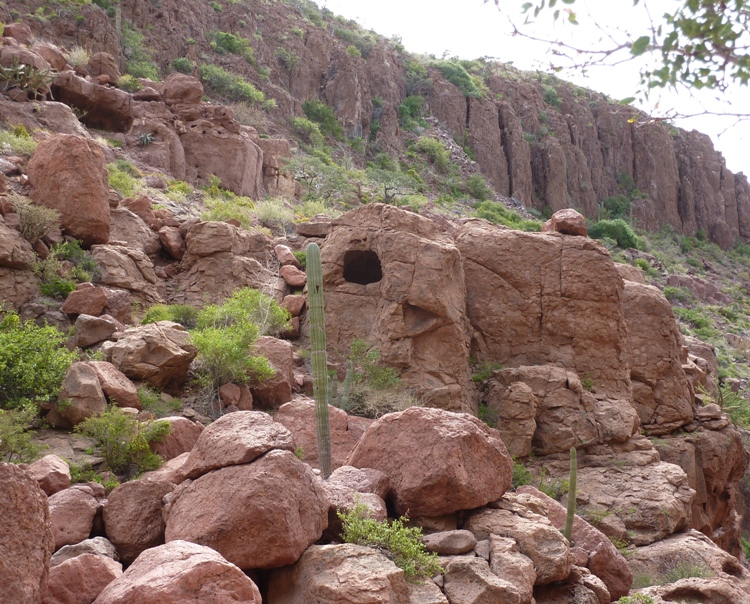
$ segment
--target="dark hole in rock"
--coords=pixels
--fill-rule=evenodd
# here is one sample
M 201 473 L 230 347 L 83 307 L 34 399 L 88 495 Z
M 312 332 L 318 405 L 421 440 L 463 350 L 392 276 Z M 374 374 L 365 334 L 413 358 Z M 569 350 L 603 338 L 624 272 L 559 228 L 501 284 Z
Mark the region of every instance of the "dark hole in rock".
M 344 256 L 344 279 L 349 282 L 365 285 L 378 282 L 382 279 L 382 267 L 378 256 L 374 251 L 354 250 L 348 250 Z

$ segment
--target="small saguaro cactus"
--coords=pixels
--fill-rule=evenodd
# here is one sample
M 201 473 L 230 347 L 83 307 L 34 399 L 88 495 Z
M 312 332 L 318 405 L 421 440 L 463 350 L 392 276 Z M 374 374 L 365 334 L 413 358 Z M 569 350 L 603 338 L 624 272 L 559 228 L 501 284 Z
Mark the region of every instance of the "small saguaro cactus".
M 347 371 L 341 396 L 338 395 L 338 378 L 336 374 L 334 374 L 328 383 L 328 404 L 347 411 L 349 398 L 353 376 L 353 363 L 350 359 L 347 363 Z
M 308 302 L 310 326 L 311 359 L 313 375 L 313 392 L 315 401 L 316 431 L 319 463 L 323 478 L 327 479 L 332 472 L 331 461 L 331 449 L 328 404 L 328 384 L 325 321 L 322 274 L 322 268 L 319 245 L 311 243 L 307 246 L 306 255 L 306 267 L 308 290 Z
M 567 512 L 565 528 L 563 534 L 568 541 L 571 541 L 574 520 L 576 507 L 577 460 L 577 453 L 575 447 L 571 447 L 570 452 L 570 467 L 569 486 L 567 506 Z

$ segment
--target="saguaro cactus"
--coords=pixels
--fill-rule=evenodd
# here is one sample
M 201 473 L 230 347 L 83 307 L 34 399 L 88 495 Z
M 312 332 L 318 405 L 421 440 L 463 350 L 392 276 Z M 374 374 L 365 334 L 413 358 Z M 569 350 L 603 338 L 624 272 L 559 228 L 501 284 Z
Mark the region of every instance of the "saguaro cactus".
M 577 472 L 577 453 L 575 447 L 571 447 L 570 452 L 570 467 L 569 486 L 567 506 L 567 512 L 565 528 L 563 534 L 568 541 L 571 541 L 574 520 L 576 507 L 576 494 Z
M 323 478 L 326 479 L 331 473 L 331 451 L 328 403 L 328 385 L 326 343 L 325 321 L 321 259 L 319 245 L 310 242 L 306 251 L 306 267 L 308 291 L 308 302 L 310 325 L 311 359 L 313 374 L 313 390 L 315 402 L 316 430 L 319 462 Z

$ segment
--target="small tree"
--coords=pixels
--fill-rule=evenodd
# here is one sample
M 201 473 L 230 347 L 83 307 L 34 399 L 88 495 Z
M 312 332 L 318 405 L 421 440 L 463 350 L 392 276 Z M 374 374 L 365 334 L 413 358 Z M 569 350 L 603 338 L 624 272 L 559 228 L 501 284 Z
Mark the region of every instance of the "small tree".
M 418 184 L 416 180 L 410 176 L 400 172 L 385 170 L 378 168 L 371 168 L 367 170 L 367 175 L 370 180 L 377 188 L 378 192 L 382 195 L 382 199 L 384 203 L 389 204 L 395 203 L 398 197 L 413 194 L 418 191 Z

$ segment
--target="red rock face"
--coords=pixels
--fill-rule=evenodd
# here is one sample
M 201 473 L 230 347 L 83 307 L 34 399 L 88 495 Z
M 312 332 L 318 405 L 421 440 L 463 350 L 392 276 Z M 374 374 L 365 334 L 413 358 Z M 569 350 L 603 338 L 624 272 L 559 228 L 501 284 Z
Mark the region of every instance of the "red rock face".
M 31 186 L 31 197 L 39 204 L 60 212 L 62 229 L 72 236 L 81 240 L 84 246 L 108 242 L 110 225 L 106 160 L 99 146 L 94 141 L 71 135 L 59 134 L 48 139 L 40 144 L 29 162 L 28 175 Z
M 499 498 L 511 485 L 512 461 L 497 432 L 472 416 L 435 409 L 413 407 L 403 412 L 388 414 L 371 425 L 359 442 L 347 461 L 348 466 L 378 469 L 388 476 L 391 489 L 391 499 L 398 514 L 432 517 L 463 510 L 477 508 Z
M 92 554 L 82 554 L 58 564 L 51 570 L 49 583 L 42 604 L 69 604 L 92 603 L 107 585 L 122 575 L 122 565 L 108 557 Z
M 54 539 L 51 527 L 47 497 L 38 484 L 36 479 L 28 472 L 13 464 L 0 463 L 0 550 L 4 551 L 0 559 L 0 601 L 17 604 L 37 604 L 44 594 L 48 579 L 50 557 L 54 548 Z

